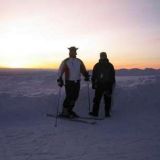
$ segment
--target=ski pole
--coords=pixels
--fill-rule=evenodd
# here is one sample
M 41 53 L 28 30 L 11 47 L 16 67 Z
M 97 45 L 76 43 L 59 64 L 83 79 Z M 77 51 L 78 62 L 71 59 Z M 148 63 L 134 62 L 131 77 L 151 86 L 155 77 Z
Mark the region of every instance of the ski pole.
M 87 86 L 88 90 L 87 88 L 88 92 L 88 105 L 89 109 L 88 107 L 90 113 L 90 107 L 91 109 L 90 104 L 90 97 L 89 86 L 89 82 L 88 80 Z
M 61 93 L 61 87 L 59 87 L 58 98 L 57 106 L 56 111 L 56 116 L 55 123 L 55 127 L 57 127 L 58 118 L 59 110 L 60 103 Z

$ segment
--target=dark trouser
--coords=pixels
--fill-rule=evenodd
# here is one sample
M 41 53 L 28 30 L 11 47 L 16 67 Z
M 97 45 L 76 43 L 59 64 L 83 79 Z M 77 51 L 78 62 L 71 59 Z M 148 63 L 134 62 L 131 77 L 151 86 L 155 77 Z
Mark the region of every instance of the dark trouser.
M 112 94 L 112 90 L 113 84 L 111 83 L 106 83 L 105 85 L 103 84 L 98 84 L 98 85 L 95 91 L 95 96 L 93 100 L 93 109 L 92 111 L 96 116 L 97 114 L 98 116 L 100 103 L 103 95 L 104 98 L 105 108 L 105 115 L 106 115 L 110 112 L 111 108 Z
M 63 107 L 68 109 L 68 111 L 72 111 L 73 108 L 77 99 L 78 99 L 80 88 L 80 81 L 74 82 L 76 81 L 71 81 L 67 80 L 65 83 L 65 89 L 66 95 L 65 99 L 63 103 Z

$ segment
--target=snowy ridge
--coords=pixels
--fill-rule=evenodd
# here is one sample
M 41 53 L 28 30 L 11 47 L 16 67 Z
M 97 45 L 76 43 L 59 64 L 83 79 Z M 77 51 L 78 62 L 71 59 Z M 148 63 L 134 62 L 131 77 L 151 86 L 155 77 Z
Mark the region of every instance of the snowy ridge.
M 16 71 L 12 70 L 9 72 L 10 71 L 4 73 L 4 72 L 0 71 L 0 80 L 1 78 L 0 85 L 0 93 L 5 93 L 10 94 L 13 96 L 19 96 L 17 95 L 24 96 L 39 96 L 53 94 L 57 94 L 57 87 L 53 87 L 53 83 L 54 85 L 56 81 L 56 77 L 57 73 L 53 71 L 34 71 L 26 70 L 24 73 L 20 70 Z
M 155 160 L 159 160 L 160 156 L 159 149 L 160 151 L 160 124 L 159 126 L 160 118 L 160 97 L 159 93 L 160 87 L 160 76 L 156 75 L 148 76 L 142 76 L 124 77 L 116 76 L 117 82 L 115 91 L 112 112 L 112 117 L 103 121 L 98 121 L 96 125 L 90 126 L 67 121 L 59 119 L 57 128 L 54 127 L 55 119 L 46 118 L 45 113 L 55 113 L 56 111 L 58 92 L 58 88 L 56 85 L 56 72 L 44 71 L 25 74 L 21 74 L 14 75 L 7 73 L 7 75 L 0 75 L 0 145 L 0 159 L 5 160 L 89 160 L 95 160 L 99 159 L 104 160 L 108 159 L 111 160 L 144 160 L 148 159 Z M 81 92 L 75 108 L 76 112 L 82 115 L 88 115 L 87 82 L 82 82 Z M 90 97 L 92 101 L 94 93 L 90 85 Z M 101 105 L 100 116 L 103 117 L 103 102 Z M 62 90 L 61 105 L 64 97 L 64 87 Z M 4 85 L 6 81 L 6 86 Z

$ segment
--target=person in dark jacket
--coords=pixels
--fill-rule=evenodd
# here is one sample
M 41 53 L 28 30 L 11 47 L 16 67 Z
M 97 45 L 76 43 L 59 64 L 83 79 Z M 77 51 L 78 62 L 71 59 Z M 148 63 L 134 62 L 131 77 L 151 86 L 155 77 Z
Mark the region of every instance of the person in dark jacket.
M 78 116 L 73 110 L 75 103 L 78 98 L 80 89 L 80 80 L 81 74 L 85 77 L 84 81 L 89 81 L 89 75 L 84 64 L 81 60 L 76 57 L 78 48 L 77 48 L 73 46 L 67 49 L 69 49 L 69 57 L 62 61 L 62 62 L 59 69 L 57 83 L 58 81 L 58 85 L 61 87 L 64 85 L 63 78 L 62 78 L 64 73 L 65 75 L 65 89 L 66 95 L 65 99 L 63 103 L 63 110 L 61 115 L 69 118 L 78 117 Z
M 105 117 L 110 117 L 111 115 L 110 113 L 111 109 L 112 93 L 113 87 L 115 83 L 115 72 L 114 67 L 109 61 L 107 57 L 107 56 L 106 52 L 101 52 L 100 55 L 100 59 L 98 63 L 96 63 L 93 69 L 92 78 L 92 88 L 95 89 L 95 95 L 93 101 L 93 105 L 92 112 L 89 113 L 90 115 L 95 116 L 97 117 L 99 113 L 99 109 L 101 98 L 104 97 L 105 109 Z

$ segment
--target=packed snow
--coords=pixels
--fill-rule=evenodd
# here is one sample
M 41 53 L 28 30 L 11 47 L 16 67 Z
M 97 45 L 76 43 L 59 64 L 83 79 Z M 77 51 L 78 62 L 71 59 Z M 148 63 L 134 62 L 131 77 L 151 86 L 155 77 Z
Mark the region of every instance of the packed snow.
M 112 117 L 97 121 L 95 125 L 91 125 L 87 124 L 58 119 L 57 127 L 55 127 L 55 118 L 46 117 L 46 113 L 55 114 L 57 109 L 59 90 L 56 83 L 56 71 L 48 70 L 0 70 L 0 160 L 107 160 L 159 160 L 160 158 L 160 102 L 160 74 L 155 74 L 132 76 L 116 76 L 116 85 L 113 96 Z M 82 77 L 80 95 L 75 107 L 75 111 L 80 115 L 87 116 L 89 111 L 88 92 L 88 84 L 89 86 L 91 105 L 94 94 L 90 84 L 84 82 Z M 65 95 L 64 88 L 62 88 L 61 93 L 59 112 L 60 110 L 61 112 L 63 100 Z M 103 100 L 102 100 L 99 117 L 103 117 L 104 113 Z

